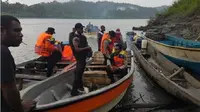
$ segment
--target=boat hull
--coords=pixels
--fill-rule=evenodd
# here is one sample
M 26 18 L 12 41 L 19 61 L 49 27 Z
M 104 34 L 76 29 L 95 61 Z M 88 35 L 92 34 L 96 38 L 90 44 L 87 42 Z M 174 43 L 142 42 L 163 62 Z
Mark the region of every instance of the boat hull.
M 151 78 L 159 85 L 163 88 L 169 93 L 177 97 L 178 98 L 183 100 L 187 102 L 192 102 L 197 105 L 200 106 L 200 86 L 200 82 L 195 79 L 188 74 L 189 73 L 184 72 L 183 75 L 185 77 L 185 83 L 187 84 L 188 82 L 194 86 L 188 85 L 191 86 L 187 88 L 187 87 L 185 88 L 181 86 L 171 79 L 170 80 L 170 75 L 173 74 L 172 70 L 176 70 L 180 69 L 179 67 L 166 59 L 161 53 L 156 50 L 152 50 L 150 54 L 152 54 L 151 57 L 154 57 L 155 61 L 157 61 L 158 65 L 153 64 L 148 61 L 144 57 L 139 51 L 135 45 L 133 45 L 133 49 L 135 56 L 144 69 Z M 198 85 L 198 87 L 194 87 L 196 85 Z M 150 49 L 148 48 L 152 49 L 150 47 L 147 48 Z M 193 84 L 191 83 L 196 82 Z M 163 67 L 164 65 L 165 67 L 165 68 Z M 149 44 L 147 45 L 149 46 Z M 149 49 L 148 51 L 150 51 Z M 161 67 L 163 68 L 160 68 Z
M 118 86 L 114 88 L 99 95 L 90 97 L 91 98 L 86 99 L 70 105 L 66 106 L 63 105 L 63 106 L 55 108 L 49 110 L 45 110 L 45 111 L 50 112 L 87 112 L 91 111 L 98 112 L 106 112 L 112 109 L 123 97 L 127 89 L 131 83 L 133 78 L 134 77 L 131 77 Z
M 35 111 L 42 112 L 89 112 L 87 111 L 103 112 L 111 110 L 123 97 L 131 83 L 132 83 L 133 78 L 134 66 L 134 62 L 132 57 L 131 56 L 131 61 L 128 61 L 132 64 L 130 68 L 129 73 L 122 78 L 113 83 L 98 89 L 90 92 L 86 94 L 78 95 L 80 96 L 71 97 L 68 93 L 70 94 L 71 89 L 69 89 L 69 86 L 65 87 L 67 85 L 72 85 L 73 83 L 74 77 L 75 67 L 71 67 L 68 69 L 64 70 L 58 74 L 53 76 L 34 85 L 22 91 L 21 92 L 22 99 L 25 100 L 36 99 L 36 101 L 38 101 Z M 88 64 L 92 63 L 92 59 L 86 63 Z M 64 93 L 64 95 L 60 95 Z
M 172 46 L 161 43 L 150 39 L 148 39 L 149 44 L 150 43 L 158 50 L 167 58 L 171 61 L 180 66 L 182 66 L 189 69 L 197 75 L 200 76 L 200 48 L 183 48 L 185 47 Z

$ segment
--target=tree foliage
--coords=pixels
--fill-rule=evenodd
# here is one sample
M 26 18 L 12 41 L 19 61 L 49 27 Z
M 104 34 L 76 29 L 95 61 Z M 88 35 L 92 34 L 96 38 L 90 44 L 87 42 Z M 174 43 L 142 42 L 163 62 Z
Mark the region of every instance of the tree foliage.
M 169 8 L 168 9 L 168 10 L 164 12 L 165 17 L 166 16 L 177 15 L 186 16 L 194 14 L 198 12 L 200 12 L 200 0 L 177 0 L 179 1 L 175 1 L 173 5 Z

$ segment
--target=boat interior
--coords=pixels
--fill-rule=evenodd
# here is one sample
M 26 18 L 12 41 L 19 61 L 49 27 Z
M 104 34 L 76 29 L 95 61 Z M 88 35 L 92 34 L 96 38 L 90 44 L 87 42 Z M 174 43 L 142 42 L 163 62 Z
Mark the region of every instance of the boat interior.
M 39 81 L 43 80 L 47 78 L 46 76 L 47 68 L 47 62 L 42 60 L 36 59 L 33 60 L 19 64 L 16 67 L 16 80 L 19 85 L 18 85 L 19 90 L 23 89 L 23 83 L 25 86 L 25 82 L 29 83 L 31 81 L 29 80 L 34 81 Z M 67 61 L 61 61 L 57 63 L 55 69 L 54 67 L 53 72 L 54 74 L 63 70 L 64 67 L 72 63 L 73 62 Z
M 70 93 L 72 89 L 72 84 L 73 84 L 75 68 L 72 68 L 72 69 L 66 72 L 61 73 L 57 75 L 55 75 L 46 80 L 41 81 L 39 84 L 33 85 L 35 86 L 33 90 L 32 88 L 32 91 L 25 92 L 27 93 L 23 96 L 23 99 L 34 99 L 37 101 L 37 105 L 43 105 L 59 101 L 65 99 L 66 99 L 66 103 L 69 97 L 71 97 Z M 96 52 L 93 57 L 92 59 L 87 62 L 85 70 L 83 76 L 83 81 L 84 87 L 86 87 L 88 88 L 90 92 L 107 86 L 111 84 L 110 79 L 108 78 L 106 70 L 107 66 L 103 64 L 104 60 L 104 58 L 101 52 Z M 121 74 L 116 74 L 114 75 L 117 83 L 118 80 L 120 80 L 118 76 Z M 127 59 L 128 63 L 128 67 L 130 67 L 131 61 L 131 57 L 130 57 Z M 130 55 L 130 52 L 128 52 L 128 55 Z M 130 70 L 130 69 L 131 68 L 127 69 Z M 70 98 L 69 101 L 71 101 Z

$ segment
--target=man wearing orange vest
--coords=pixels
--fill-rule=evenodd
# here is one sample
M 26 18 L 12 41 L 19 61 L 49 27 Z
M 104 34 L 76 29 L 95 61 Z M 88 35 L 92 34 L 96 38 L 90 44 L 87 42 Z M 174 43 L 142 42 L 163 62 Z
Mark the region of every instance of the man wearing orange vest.
M 113 31 L 109 31 L 109 33 L 105 33 L 102 38 L 101 43 L 101 52 L 103 53 L 104 57 L 104 64 L 107 64 L 107 59 L 111 56 L 109 56 L 112 52 L 113 46 L 114 46 L 112 42 L 112 38 L 116 37 L 115 36 L 115 32 Z
M 57 62 L 61 60 L 62 56 L 61 52 L 59 51 L 62 51 L 58 48 L 60 47 L 57 47 L 55 39 L 51 36 L 54 34 L 55 34 L 55 29 L 51 27 L 49 27 L 46 32 L 43 33 L 39 36 L 35 46 L 35 53 L 36 53 L 42 57 L 39 58 L 48 62 L 47 67 L 47 77 L 51 76 L 53 71 L 53 69 Z
M 113 74 L 118 74 L 122 75 L 119 77 L 121 78 L 127 74 L 127 68 L 126 64 L 127 66 L 126 59 L 126 51 L 124 50 L 123 49 L 122 45 L 117 43 L 114 47 L 114 51 L 110 56 L 111 64 L 107 69 L 108 76 L 111 80 L 112 83 L 115 82 Z

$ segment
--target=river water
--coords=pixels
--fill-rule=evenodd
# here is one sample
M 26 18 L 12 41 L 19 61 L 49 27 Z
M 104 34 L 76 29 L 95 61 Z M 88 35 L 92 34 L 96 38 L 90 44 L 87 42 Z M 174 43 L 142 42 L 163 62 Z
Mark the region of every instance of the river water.
M 46 31 L 47 27 L 54 27 L 55 29 L 56 34 L 54 36 L 57 40 L 64 41 L 68 41 L 68 36 L 74 26 L 77 22 L 81 22 L 85 27 L 90 21 L 93 25 L 101 26 L 99 25 L 105 25 L 106 29 L 106 31 L 113 30 L 117 30 L 115 29 L 120 28 L 122 34 L 125 39 L 125 34 L 127 31 L 131 31 L 132 27 L 135 26 L 135 27 L 142 26 L 147 24 L 148 19 L 122 19 L 124 20 L 118 19 L 83 19 L 20 19 L 21 24 L 23 29 L 22 33 L 24 34 L 23 41 L 28 45 L 22 44 L 16 48 L 10 48 L 15 60 L 16 64 L 30 60 L 36 58 L 37 56 L 34 52 L 34 46 L 36 42 L 38 35 L 43 32 Z M 194 110 L 193 106 L 189 106 L 189 107 L 184 104 L 180 103 L 180 101 L 172 96 L 168 94 L 147 77 L 139 65 L 138 65 L 134 74 L 134 79 L 132 85 L 131 85 L 122 101 L 112 110 L 113 112 L 117 111 L 118 112 L 130 112 L 134 111 L 143 112 L 149 111 L 154 112 L 154 111 L 161 112 L 159 111 L 166 112 L 174 112 L 197 111 L 199 110 Z M 135 102 L 136 103 L 155 103 L 164 104 L 169 103 L 174 106 L 167 107 L 169 108 L 155 110 L 151 109 L 134 109 L 130 106 Z M 96 38 L 88 38 L 89 45 L 92 47 L 93 51 L 97 51 L 97 42 Z M 174 108 L 179 108 L 177 109 L 172 109 Z M 138 99 L 137 101 L 135 100 Z

